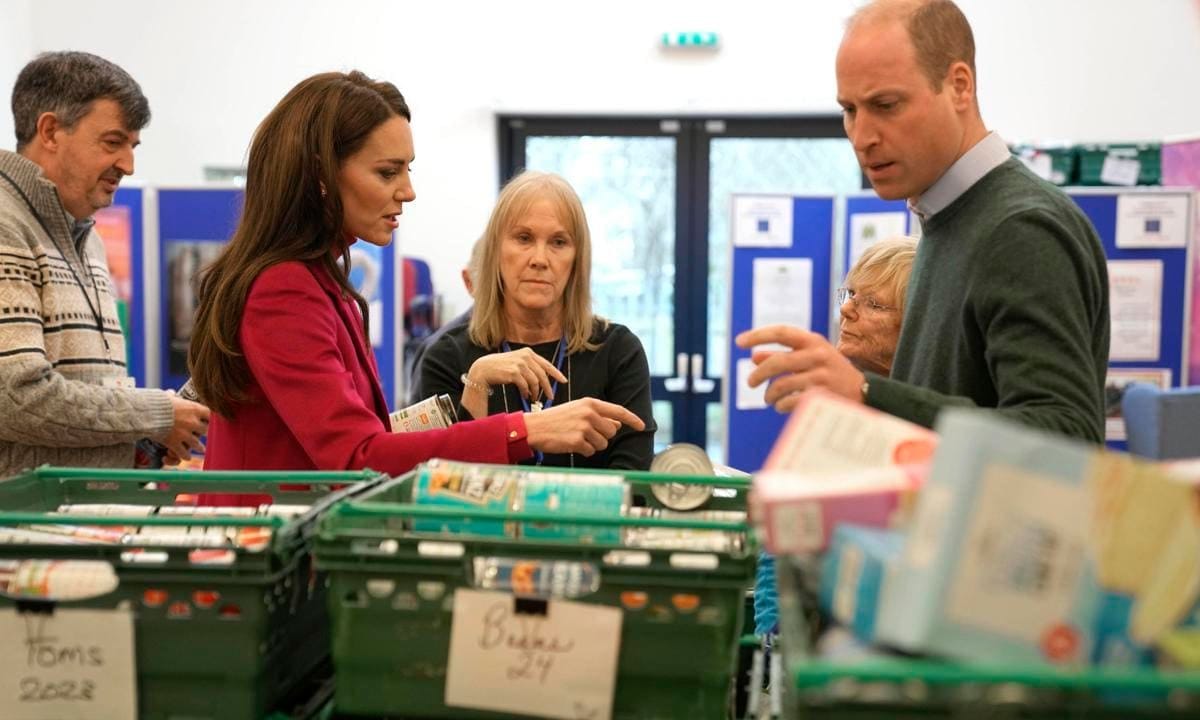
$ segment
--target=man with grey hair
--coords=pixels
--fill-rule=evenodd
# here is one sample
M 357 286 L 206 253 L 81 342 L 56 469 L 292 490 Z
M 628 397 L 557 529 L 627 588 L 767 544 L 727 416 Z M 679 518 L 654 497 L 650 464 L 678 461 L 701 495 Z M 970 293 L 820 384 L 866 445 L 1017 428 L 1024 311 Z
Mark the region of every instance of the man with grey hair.
M 754 329 L 737 337 L 741 348 L 780 342 L 791 351 L 755 350 L 751 386 L 770 381 L 765 398 L 783 411 L 795 405 L 797 392 L 817 386 L 929 427 L 943 407 L 984 406 L 1018 422 L 1092 442 L 1103 442 L 1105 381 L 1110 335 L 1107 265 L 1096 231 L 1066 194 L 1032 174 L 1011 156 L 1002 138 L 986 129 L 977 103 L 974 36 L 962 11 L 951 0 L 876 0 L 858 11 L 849 21 L 836 61 L 838 96 L 847 133 L 866 176 L 881 198 L 905 200 L 920 219 L 923 232 L 911 274 L 907 304 L 890 378 L 856 369 L 819 335 L 785 325 Z
M 125 367 L 125 349 L 102 241 L 93 229 L 95 211 L 111 204 L 121 179 L 134 172 L 134 149 L 151 113 L 139 85 L 120 67 L 95 55 L 79 52 L 55 52 L 40 55 L 21 70 L 12 93 L 17 152 L 0 151 L 0 479 L 42 464 L 63 466 L 134 467 L 135 443 L 146 437 L 165 446 L 170 460 L 178 460 L 201 448 L 199 438 L 207 429 L 208 408 L 161 390 L 135 389 Z

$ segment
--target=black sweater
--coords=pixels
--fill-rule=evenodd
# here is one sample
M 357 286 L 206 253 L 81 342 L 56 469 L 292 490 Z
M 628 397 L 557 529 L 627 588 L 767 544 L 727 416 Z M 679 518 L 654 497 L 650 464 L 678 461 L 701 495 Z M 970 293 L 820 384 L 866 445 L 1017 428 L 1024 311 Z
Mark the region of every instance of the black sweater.
M 591 339 L 599 349 L 569 354 L 564 362 L 563 371 L 569 382 L 558 384 L 553 406 L 584 397 L 592 397 L 626 407 L 646 423 L 646 430 L 638 432 L 624 426 L 612 440 L 607 449 L 591 456 L 546 454 L 543 465 L 648 470 L 653 454 L 653 439 L 656 427 L 652 414 L 649 366 L 643 347 L 637 337 L 625 326 L 597 321 Z M 436 394 L 448 394 L 457 405 L 460 421 L 472 419 L 460 404 L 463 387 L 460 377 L 479 358 L 493 352 L 472 343 L 465 325 L 448 331 L 426 349 L 413 394 L 421 399 Z M 488 399 L 488 414 L 524 411 L 522 400 L 515 386 L 505 385 L 494 388 L 494 394 Z M 553 363 L 558 340 L 529 346 L 537 353 Z M 510 343 L 511 349 L 517 350 L 527 345 Z

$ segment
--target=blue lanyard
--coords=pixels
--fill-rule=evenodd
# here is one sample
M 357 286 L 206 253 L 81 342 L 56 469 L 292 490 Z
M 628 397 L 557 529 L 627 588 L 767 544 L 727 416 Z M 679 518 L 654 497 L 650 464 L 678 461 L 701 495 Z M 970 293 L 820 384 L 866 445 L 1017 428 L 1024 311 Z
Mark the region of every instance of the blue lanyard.
M 563 369 L 566 353 L 567 339 L 564 333 L 557 346 L 554 364 L 560 373 Z M 548 409 L 552 406 L 557 392 L 558 382 L 555 378 L 552 383 L 551 392 L 542 405 L 541 409 Z M 537 465 L 541 465 L 545 455 L 540 451 L 535 450 L 534 454 Z M 531 406 L 528 398 L 520 397 L 525 412 L 531 412 Z M 507 341 L 502 341 L 502 348 L 503 352 L 512 352 L 511 347 Z

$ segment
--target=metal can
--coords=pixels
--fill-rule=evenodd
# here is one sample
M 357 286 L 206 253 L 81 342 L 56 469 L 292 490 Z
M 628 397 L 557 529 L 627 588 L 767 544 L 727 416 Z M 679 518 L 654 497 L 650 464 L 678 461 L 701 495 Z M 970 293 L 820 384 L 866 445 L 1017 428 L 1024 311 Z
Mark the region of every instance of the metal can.
M 526 475 L 524 471 L 512 469 L 480 466 L 464 463 L 435 460 L 420 467 L 413 482 L 412 500 L 415 504 L 512 511 L 518 485 Z M 462 519 L 457 520 L 417 518 L 413 522 L 413 531 L 424 532 L 465 533 L 490 536 L 516 537 L 515 524 L 498 520 Z
M 741 552 L 744 547 L 744 533 L 731 531 L 690 528 L 672 528 L 649 526 L 629 526 L 624 529 L 624 542 L 628 547 L 732 553 Z M 684 512 L 655 508 L 635 507 L 629 509 L 627 516 L 637 518 L 655 518 L 744 523 L 746 519 L 746 513 L 739 511 L 706 511 Z
M 391 427 L 393 432 L 415 432 L 436 429 L 448 428 L 457 422 L 457 415 L 453 403 L 447 393 L 427 398 L 407 407 L 399 409 L 390 415 Z
M 535 559 L 519 559 L 503 557 L 476 557 L 473 561 L 474 586 L 483 589 L 510 592 L 516 595 L 545 598 L 572 599 L 595 593 L 600 587 L 600 574 L 594 563 L 575 561 Z
M 698 476 L 714 476 L 714 469 L 712 463 L 703 449 L 691 443 L 676 443 L 669 446 L 655 456 L 650 467 L 651 472 L 666 474 Z M 651 490 L 655 498 L 667 508 L 680 511 L 693 510 L 707 502 L 713 493 L 713 486 L 681 483 L 656 483 L 651 485 Z
M 630 506 L 630 495 L 628 486 L 622 477 L 616 476 L 542 472 L 531 472 L 520 484 L 515 510 L 571 514 L 605 514 L 618 517 Z M 526 522 L 521 531 L 522 537 L 544 539 L 571 539 L 586 543 L 606 543 L 615 544 L 620 542 L 620 528 L 616 526 L 597 526 L 569 523 Z

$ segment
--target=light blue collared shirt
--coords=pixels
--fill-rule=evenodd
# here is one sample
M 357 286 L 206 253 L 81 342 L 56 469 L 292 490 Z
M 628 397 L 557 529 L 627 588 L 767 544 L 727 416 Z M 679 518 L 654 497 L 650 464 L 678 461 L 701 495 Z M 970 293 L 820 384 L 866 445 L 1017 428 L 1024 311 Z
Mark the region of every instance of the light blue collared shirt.
M 909 202 L 908 207 L 923 222 L 947 207 L 991 171 L 1007 160 L 1011 154 L 1005 142 L 994 132 L 991 132 L 964 154 L 921 196 L 915 204 Z

